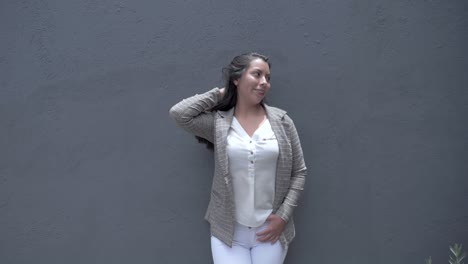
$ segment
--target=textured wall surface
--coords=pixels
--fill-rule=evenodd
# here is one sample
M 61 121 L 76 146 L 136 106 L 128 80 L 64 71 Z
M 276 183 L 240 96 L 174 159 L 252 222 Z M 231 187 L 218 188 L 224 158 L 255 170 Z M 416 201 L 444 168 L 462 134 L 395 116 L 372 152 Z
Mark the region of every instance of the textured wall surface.
M 210 263 L 209 228 L 203 217 L 208 200 L 213 164 L 211 154 L 167 117 L 170 106 L 183 98 L 221 85 L 221 69 L 235 54 L 253 50 L 268 54 L 272 60 L 272 87 L 268 103 L 287 110 L 295 121 L 301 137 L 309 172 L 305 195 L 296 214 L 297 234 L 286 263 L 364 263 L 403 264 L 422 263 L 431 254 L 434 263 L 446 263 L 449 244 L 463 243 L 468 252 L 468 2 L 464 0 L 245 1 L 183 0 L 166 1 L 92 0 L 81 1 L 23 0 L 0 2 L 0 196 L 0 263 L 77 263 Z

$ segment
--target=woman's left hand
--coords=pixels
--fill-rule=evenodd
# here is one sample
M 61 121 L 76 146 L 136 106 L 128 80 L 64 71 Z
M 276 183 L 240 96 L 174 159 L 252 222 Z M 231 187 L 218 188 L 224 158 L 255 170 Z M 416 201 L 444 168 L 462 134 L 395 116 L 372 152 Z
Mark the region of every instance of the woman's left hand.
M 270 242 L 273 244 L 279 239 L 286 225 L 286 223 L 283 219 L 278 216 L 274 214 L 272 214 L 265 220 L 269 223 L 266 229 L 255 234 L 258 236 L 258 241 L 263 242 Z

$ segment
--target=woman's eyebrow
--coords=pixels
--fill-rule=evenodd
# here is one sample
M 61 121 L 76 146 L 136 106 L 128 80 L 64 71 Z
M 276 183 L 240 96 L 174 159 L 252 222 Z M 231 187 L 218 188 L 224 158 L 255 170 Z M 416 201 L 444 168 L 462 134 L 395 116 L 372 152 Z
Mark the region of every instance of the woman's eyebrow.
M 256 71 L 260 71 L 260 72 L 264 73 L 264 71 L 261 69 L 259 68 L 255 68 L 252 70 Z M 270 75 L 270 72 L 265 72 L 266 76 L 267 75 Z

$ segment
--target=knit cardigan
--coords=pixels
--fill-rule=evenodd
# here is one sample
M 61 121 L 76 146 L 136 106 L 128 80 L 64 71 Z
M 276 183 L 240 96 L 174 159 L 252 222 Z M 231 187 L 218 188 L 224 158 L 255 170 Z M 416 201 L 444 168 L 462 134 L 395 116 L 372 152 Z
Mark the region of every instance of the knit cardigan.
M 209 111 L 221 100 L 220 88 L 215 88 L 209 91 L 199 95 L 198 94 L 183 100 L 175 105 L 170 110 L 170 115 L 180 127 L 192 134 L 206 139 L 214 144 L 214 172 L 210 200 L 205 216 L 210 225 L 211 234 L 219 239 L 232 248 L 235 220 L 232 178 L 229 172 L 228 158 L 226 149 L 228 132 L 233 118 L 234 107 L 227 111 Z M 275 187 L 275 196 L 273 204 L 273 213 L 282 218 L 287 224 L 279 239 L 281 243 L 286 249 L 295 236 L 293 213 L 304 187 L 307 171 L 299 138 L 294 123 L 284 110 L 263 104 L 279 145 L 279 152 L 277 164 Z

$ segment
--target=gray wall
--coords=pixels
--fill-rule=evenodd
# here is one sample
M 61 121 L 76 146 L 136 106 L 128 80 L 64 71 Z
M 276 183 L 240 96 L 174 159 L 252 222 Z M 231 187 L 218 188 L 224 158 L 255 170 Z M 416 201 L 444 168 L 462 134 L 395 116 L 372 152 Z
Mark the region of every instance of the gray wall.
M 170 106 L 185 97 L 222 85 L 220 70 L 237 53 L 253 50 L 270 55 L 273 63 L 270 104 L 286 109 L 295 121 L 301 137 L 309 172 L 305 195 L 296 213 L 297 237 L 292 246 L 286 263 L 422 263 L 431 254 L 434 263 L 446 263 L 450 243 L 463 243 L 468 250 L 468 73 L 468 2 L 463 0 L 329 1 L 159 1 L 93 0 L 81 1 L 25 0 L 0 2 L 0 259 L 1 263 L 210 263 L 209 228 L 203 217 L 208 200 L 213 165 L 211 153 L 194 141 L 193 137 L 177 128 L 167 115 Z

